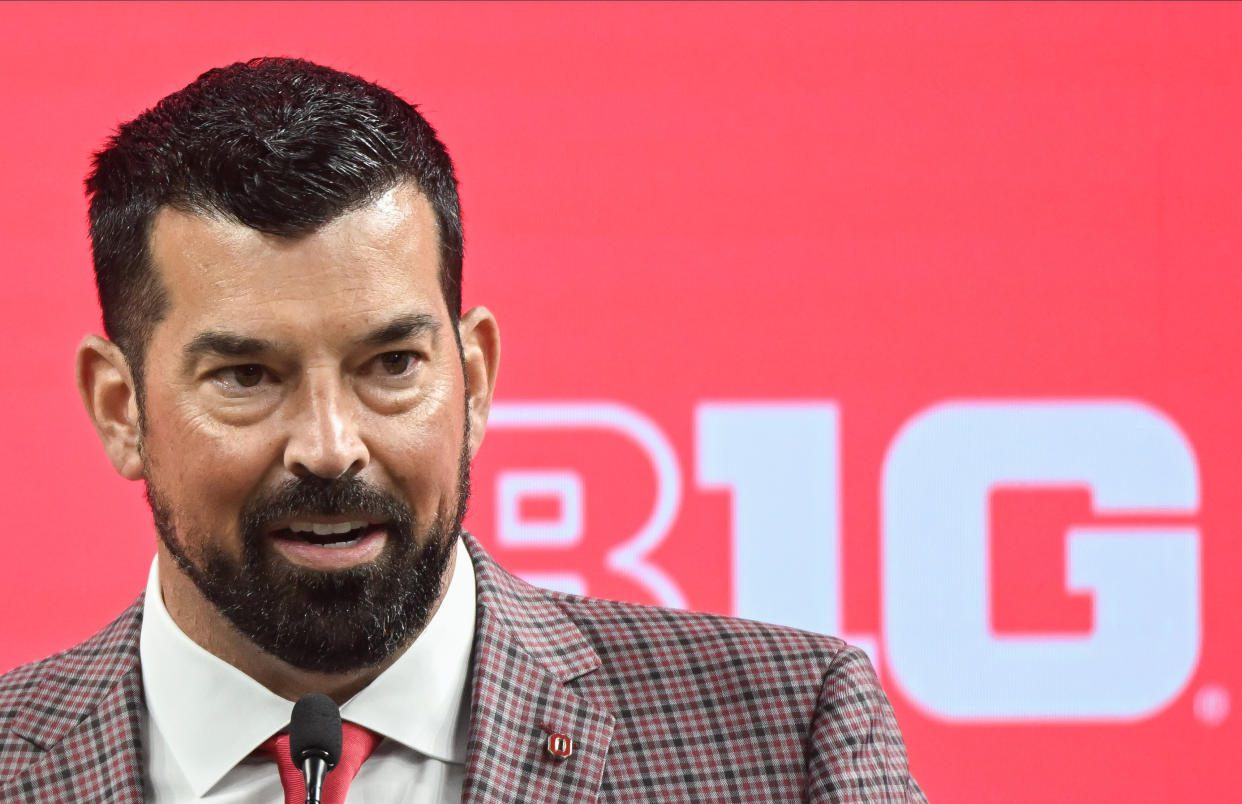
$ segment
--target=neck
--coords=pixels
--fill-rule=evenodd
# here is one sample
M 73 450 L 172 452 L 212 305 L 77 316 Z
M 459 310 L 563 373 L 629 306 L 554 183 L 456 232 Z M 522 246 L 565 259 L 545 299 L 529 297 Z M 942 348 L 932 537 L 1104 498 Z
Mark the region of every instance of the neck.
M 389 657 L 378 665 L 337 673 L 321 673 L 295 667 L 265 651 L 239 632 L 201 592 L 193 582 L 175 563 L 160 544 L 158 556 L 158 573 L 164 605 L 174 623 L 193 641 L 213 655 L 243 672 L 274 693 L 292 702 L 311 692 L 324 693 L 341 705 L 368 685 L 402 655 L 417 638 L 417 632 Z M 432 617 L 442 601 L 449 585 L 445 582 L 432 610 Z M 450 556 L 445 578 L 451 578 L 456 556 Z

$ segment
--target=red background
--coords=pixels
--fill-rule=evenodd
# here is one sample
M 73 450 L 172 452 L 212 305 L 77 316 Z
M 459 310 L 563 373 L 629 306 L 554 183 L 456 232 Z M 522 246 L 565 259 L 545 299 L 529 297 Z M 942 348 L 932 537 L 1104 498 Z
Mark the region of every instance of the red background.
M 450 5 L 7 5 L 0 9 L 0 237 L 7 265 L 0 300 L 0 480 L 10 502 L 0 573 L 0 670 L 44 655 L 90 634 L 139 591 L 155 544 L 140 488 L 114 477 L 78 404 L 70 360 L 79 337 L 98 328 L 81 187 L 90 154 L 116 126 L 210 67 L 258 55 L 300 55 L 377 80 L 415 102 L 443 135 L 459 167 L 467 232 L 466 298 L 498 313 L 505 341 L 500 400 L 613 400 L 650 416 L 675 446 L 685 489 L 677 520 L 653 559 L 679 582 L 693 608 L 729 611 L 729 513 L 724 495 L 694 486 L 694 406 L 702 400 L 833 400 L 840 406 L 845 627 L 855 634 L 879 631 L 879 481 L 884 454 L 901 425 L 920 410 L 944 398 L 1137 398 L 1165 412 L 1192 442 L 1201 477 L 1202 647 L 1196 672 L 1181 696 L 1156 716 L 1133 723 L 943 723 L 889 687 L 917 776 L 934 801 L 1228 801 L 1241 789 L 1239 717 L 1197 718 L 1195 696 L 1206 688 L 1228 695 L 1242 684 L 1242 574 L 1238 347 L 1242 345 L 1242 159 L 1242 7 L 1226 5 Z M 1085 503 L 1069 493 L 1035 516 L 1020 500 L 997 500 L 992 523 L 1017 522 L 1032 535 L 993 559 L 995 628 L 1079 632 L 1090 628 L 1090 607 L 1063 592 L 1063 527 Z M 574 450 L 605 511 L 639 519 L 649 507 L 651 477 L 613 446 L 548 437 L 547 450 Z M 610 535 L 589 513 L 586 544 L 565 561 L 584 567 L 595 594 L 648 600 L 592 565 Z M 523 448 L 499 435 L 486 444 L 475 475 L 486 479 Z M 490 541 L 490 483 L 480 481 L 471 527 Z M 520 570 L 522 554 L 496 550 Z

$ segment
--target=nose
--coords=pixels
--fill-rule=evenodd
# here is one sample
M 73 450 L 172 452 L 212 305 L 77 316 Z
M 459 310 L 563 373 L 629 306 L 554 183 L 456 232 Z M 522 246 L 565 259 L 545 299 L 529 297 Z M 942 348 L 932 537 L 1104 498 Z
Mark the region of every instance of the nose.
M 284 454 L 285 468 L 296 476 L 304 478 L 313 476 L 325 479 L 333 479 L 356 475 L 364 469 L 369 461 L 369 452 L 359 432 L 350 394 L 334 371 L 318 373 L 307 372 L 299 406 L 289 422 L 290 430 Z

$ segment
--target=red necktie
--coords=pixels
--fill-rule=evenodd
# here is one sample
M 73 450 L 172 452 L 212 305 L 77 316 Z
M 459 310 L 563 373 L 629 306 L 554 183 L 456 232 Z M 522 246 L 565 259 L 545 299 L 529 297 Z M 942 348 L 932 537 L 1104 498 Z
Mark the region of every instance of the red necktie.
M 374 750 L 382 738 L 369 730 L 350 722 L 342 722 L 342 748 L 340 761 L 326 776 L 322 794 L 322 804 L 344 804 L 348 788 L 362 764 Z M 306 798 L 305 782 L 301 770 L 294 766 L 289 751 L 289 733 L 280 733 L 270 738 L 259 747 L 258 752 L 276 760 L 284 791 L 286 804 L 305 804 Z

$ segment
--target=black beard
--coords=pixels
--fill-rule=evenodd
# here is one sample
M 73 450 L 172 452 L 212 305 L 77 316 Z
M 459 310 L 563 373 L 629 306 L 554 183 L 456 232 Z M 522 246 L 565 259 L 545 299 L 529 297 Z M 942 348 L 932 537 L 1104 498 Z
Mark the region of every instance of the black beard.
M 157 531 L 173 560 L 235 629 L 261 649 L 298 669 L 322 673 L 339 673 L 377 666 L 423 631 L 448 581 L 446 573 L 460 530 L 469 497 L 469 457 L 463 443 L 455 509 L 441 512 L 417 539 L 414 534 L 415 519 L 407 504 L 357 478 L 326 480 L 315 478 L 293 480 L 250 501 L 241 514 L 242 560 L 229 556 L 218 543 L 194 533 L 191 542 L 203 545 L 201 564 L 191 559 L 175 526 L 173 510 L 148 477 L 147 494 Z M 387 539 L 382 554 L 370 563 L 342 570 L 320 571 L 297 566 L 277 556 L 266 546 L 268 527 L 275 521 L 318 516 L 345 515 L 386 520 Z

